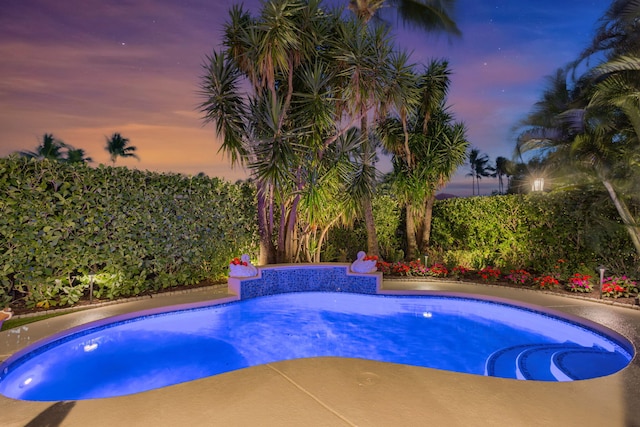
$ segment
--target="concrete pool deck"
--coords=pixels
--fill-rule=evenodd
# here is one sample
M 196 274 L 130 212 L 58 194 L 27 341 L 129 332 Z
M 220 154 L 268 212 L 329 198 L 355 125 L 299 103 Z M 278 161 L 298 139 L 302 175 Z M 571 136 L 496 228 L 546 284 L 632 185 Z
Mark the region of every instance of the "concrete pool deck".
M 128 396 L 104 399 L 62 402 L 32 402 L 15 400 L 0 396 L 0 425 L 5 427 L 24 426 L 286 426 L 573 426 L 640 427 L 640 361 L 637 355 L 628 367 L 611 376 L 589 380 L 560 383 L 510 380 L 356 359 L 319 358 L 277 362 Z M 384 290 L 448 291 L 504 298 L 540 306 L 588 319 L 606 326 L 623 335 L 640 348 L 640 310 L 524 290 L 464 283 L 423 280 L 387 280 L 383 284 Z M 71 313 L 0 333 L 0 360 L 4 360 L 16 351 L 40 339 L 65 329 L 111 316 L 152 308 L 191 303 L 227 297 L 226 288 L 200 290 L 174 295 L 163 295 Z

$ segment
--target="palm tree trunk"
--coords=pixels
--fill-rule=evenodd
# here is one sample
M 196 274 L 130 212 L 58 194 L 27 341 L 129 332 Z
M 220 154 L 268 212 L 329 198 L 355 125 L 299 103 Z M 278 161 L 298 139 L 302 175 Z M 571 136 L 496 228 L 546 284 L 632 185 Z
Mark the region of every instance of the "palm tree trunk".
M 300 195 L 298 193 L 295 197 L 291 208 L 289 214 L 286 231 L 285 248 L 285 257 L 284 262 L 294 262 L 294 258 L 296 253 L 296 237 L 297 215 L 297 211 L 300 199 Z
M 422 218 L 422 235 L 420 245 L 420 250 L 422 254 L 428 253 L 429 245 L 431 228 L 433 207 L 435 200 L 435 194 L 428 196 L 425 205 L 425 212 Z
M 416 238 L 416 228 L 413 210 L 411 203 L 407 201 L 406 206 L 406 230 L 407 248 L 407 252 L 405 255 L 405 260 L 411 260 L 415 259 L 418 253 L 418 246 Z
M 635 219 L 622 199 L 619 198 L 612 184 L 608 180 L 600 178 L 608 192 L 610 197 L 614 204 L 620 216 L 631 239 L 638 256 L 640 256 L 640 229 Z
M 366 195 L 362 200 L 362 208 L 363 206 L 365 224 L 367 232 L 367 254 L 372 255 L 379 256 L 378 242 L 377 237 L 373 212 L 371 197 Z
M 373 213 L 372 200 L 370 194 L 365 194 L 362 200 L 362 206 L 366 229 L 367 231 L 367 251 L 369 255 L 379 256 L 378 242 Z M 365 139 L 363 151 L 363 157 L 364 161 L 363 167 L 369 166 L 368 162 L 371 146 L 369 141 L 368 130 L 367 116 L 363 114 L 361 121 L 361 133 Z M 361 110 L 366 111 L 363 107 Z
M 275 248 L 273 244 L 272 237 L 267 219 L 267 202 L 263 191 L 260 184 L 257 193 L 258 226 L 259 236 L 259 247 L 260 251 L 259 258 L 259 264 L 262 265 L 271 264 L 276 262 L 276 257 Z

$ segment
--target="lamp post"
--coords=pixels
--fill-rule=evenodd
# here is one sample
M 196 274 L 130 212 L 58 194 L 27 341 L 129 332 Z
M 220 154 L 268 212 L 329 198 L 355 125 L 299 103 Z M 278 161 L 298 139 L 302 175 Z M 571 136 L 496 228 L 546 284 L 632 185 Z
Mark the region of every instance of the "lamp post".
M 598 270 L 600 275 L 599 294 L 599 298 L 602 299 L 602 291 L 603 287 L 604 275 L 605 270 L 606 270 L 604 266 L 600 265 L 598 268 Z
M 535 192 L 540 192 L 544 191 L 544 178 L 535 178 L 532 184 L 532 191 Z

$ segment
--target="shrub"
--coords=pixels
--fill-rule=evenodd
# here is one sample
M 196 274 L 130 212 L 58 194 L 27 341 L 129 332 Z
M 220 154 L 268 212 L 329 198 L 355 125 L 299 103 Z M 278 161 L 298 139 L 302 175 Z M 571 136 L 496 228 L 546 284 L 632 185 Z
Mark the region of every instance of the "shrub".
M 94 295 L 98 298 L 115 298 L 155 291 L 177 285 L 191 285 L 207 278 L 223 277 L 226 273 L 227 260 L 236 253 L 254 253 L 257 249 L 254 189 L 250 184 L 230 184 L 216 178 L 192 177 L 175 174 L 163 174 L 103 166 L 91 168 L 83 164 L 72 164 L 12 157 L 0 160 L 0 187 L 7 190 L 0 193 L 0 206 L 4 207 L 0 220 L 0 302 L 3 306 L 21 300 L 29 307 L 45 307 L 74 304 L 88 289 L 91 275 L 94 279 Z

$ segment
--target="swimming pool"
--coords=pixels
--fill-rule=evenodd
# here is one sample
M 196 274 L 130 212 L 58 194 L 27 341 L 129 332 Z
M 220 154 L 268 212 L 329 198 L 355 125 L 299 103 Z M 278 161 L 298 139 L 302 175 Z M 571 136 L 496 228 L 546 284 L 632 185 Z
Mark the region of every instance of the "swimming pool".
M 89 399 L 131 394 L 244 368 L 289 359 L 329 356 L 367 359 L 506 378 L 546 381 L 573 381 L 609 375 L 627 366 L 633 356 L 633 346 L 620 335 L 603 333 L 604 328 L 596 328 L 541 311 L 475 298 L 431 295 L 411 296 L 369 295 L 328 292 L 303 292 L 272 295 L 229 303 L 129 318 L 110 323 L 99 322 L 21 351 L 0 365 L 0 394 L 16 399 L 49 401 Z

